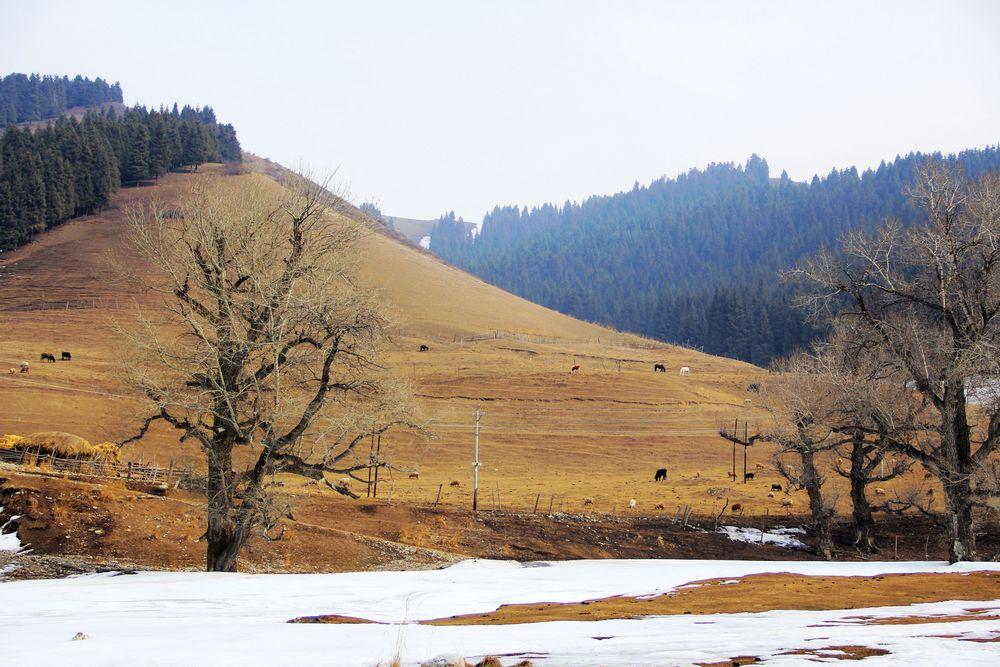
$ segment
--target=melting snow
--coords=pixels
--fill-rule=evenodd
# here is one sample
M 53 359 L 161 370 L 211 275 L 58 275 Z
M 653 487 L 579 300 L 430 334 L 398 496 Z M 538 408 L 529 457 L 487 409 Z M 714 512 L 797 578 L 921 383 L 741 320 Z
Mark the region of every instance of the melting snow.
M 21 517 L 17 515 L 12 517 L 0 527 L 0 551 L 17 552 L 22 551 L 22 546 L 19 540 L 16 530 L 12 530 L 11 524 L 16 522 Z M 0 507 L 0 512 L 3 512 L 3 507 Z M 13 532 L 6 533 L 9 529 Z
M 803 664 L 807 656 L 781 656 L 782 651 L 798 648 L 820 649 L 838 645 L 877 646 L 891 652 L 886 656 L 866 658 L 865 664 L 996 664 L 996 645 L 940 637 L 985 638 L 1000 632 L 1000 615 L 987 615 L 975 622 L 922 625 L 863 625 L 848 617 L 863 615 L 882 617 L 919 614 L 959 614 L 971 607 L 1000 607 L 1000 601 L 951 602 L 841 611 L 776 611 L 761 613 L 661 616 L 588 622 L 571 621 L 497 626 L 433 626 L 413 624 L 415 620 L 490 611 L 505 603 L 572 602 L 613 595 L 646 595 L 661 593 L 696 580 L 736 578 L 756 573 L 785 572 L 813 575 L 867 576 L 901 572 L 964 572 L 1000 569 L 997 563 L 804 562 L 609 560 L 560 562 L 547 567 L 525 567 L 516 562 L 472 561 L 437 571 L 278 575 L 153 572 L 116 576 L 103 573 L 58 580 L 0 582 L 0 626 L 3 630 L 4 664 L 60 665 L 218 665 L 333 664 L 346 667 L 388 664 L 401 646 L 402 664 L 410 667 L 440 654 L 462 653 L 474 663 L 486 654 L 507 654 L 504 664 L 515 663 L 514 654 L 530 657 L 537 666 L 578 665 L 673 665 L 724 660 L 733 655 L 758 655 L 770 665 Z M 298 616 L 330 613 L 360 616 L 388 624 L 332 625 L 290 624 L 285 621 Z M 71 641 L 78 631 L 89 635 L 88 641 Z
M 771 544 L 789 548 L 806 548 L 805 544 L 791 535 L 805 534 L 805 529 L 793 527 L 794 528 L 776 528 L 769 532 L 765 531 L 763 535 L 763 544 Z M 762 543 L 760 529 L 747 527 L 723 526 L 719 528 L 719 532 L 725 534 L 730 540 L 748 543 Z

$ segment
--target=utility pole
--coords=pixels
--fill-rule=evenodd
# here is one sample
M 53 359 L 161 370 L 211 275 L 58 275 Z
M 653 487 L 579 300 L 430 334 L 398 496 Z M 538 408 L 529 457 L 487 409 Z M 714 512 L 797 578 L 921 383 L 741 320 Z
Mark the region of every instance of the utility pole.
M 477 511 L 478 505 L 478 494 L 479 446 L 479 438 L 481 411 L 477 406 L 475 413 L 475 428 L 474 451 L 473 469 L 474 473 L 473 488 L 473 511 Z
M 743 483 L 746 484 L 747 482 L 747 456 L 748 444 L 745 444 L 744 447 Z M 744 443 L 749 443 L 748 436 L 748 422 L 745 421 L 744 436 Z
M 736 475 L 736 442 L 737 441 L 733 440 L 732 455 L 732 477 L 733 483 L 735 483 Z M 734 428 L 733 433 L 736 434 L 738 430 L 738 418 L 736 418 L 734 422 Z
M 377 441 L 375 459 L 374 487 L 373 494 L 377 499 L 378 479 L 379 475 L 380 459 L 381 437 L 381 432 L 377 436 Z

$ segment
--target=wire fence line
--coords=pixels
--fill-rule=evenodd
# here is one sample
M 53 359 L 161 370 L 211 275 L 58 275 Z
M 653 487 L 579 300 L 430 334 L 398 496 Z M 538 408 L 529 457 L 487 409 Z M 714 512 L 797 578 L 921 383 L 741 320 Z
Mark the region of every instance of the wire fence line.
M 133 302 L 117 299 L 106 299 L 101 297 L 33 301 L 0 307 L 0 312 L 25 312 L 55 310 L 120 310 L 129 306 Z
M 464 343 L 506 339 L 539 344 L 597 344 L 636 350 L 663 350 L 671 348 L 669 344 L 652 341 L 646 342 L 613 335 L 575 338 L 569 337 L 546 336 L 506 330 L 494 330 L 462 336 L 456 334 L 450 335 L 441 333 L 435 334 L 420 333 L 404 330 L 397 330 L 395 335 L 407 337 L 428 339 L 440 342 Z

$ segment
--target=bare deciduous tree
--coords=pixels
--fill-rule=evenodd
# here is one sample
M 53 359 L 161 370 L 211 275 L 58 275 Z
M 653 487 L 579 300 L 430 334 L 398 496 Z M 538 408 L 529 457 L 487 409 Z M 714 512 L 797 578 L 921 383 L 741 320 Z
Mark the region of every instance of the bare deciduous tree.
M 205 179 L 177 209 L 138 207 L 127 212 L 132 240 L 140 253 L 157 270 L 138 277 L 145 288 L 161 296 L 163 306 L 152 319 L 144 319 L 129 338 L 137 353 L 129 364 L 128 379 L 154 405 L 137 438 L 159 419 L 199 444 L 207 459 L 207 570 L 235 571 L 239 552 L 256 526 L 270 525 L 274 511 L 266 479 L 275 473 L 293 473 L 322 481 L 327 472 L 352 473 L 370 465 L 353 450 L 371 435 L 397 427 L 415 427 L 405 389 L 379 364 L 387 323 L 374 300 L 353 283 L 352 255 L 362 230 L 343 216 L 331 215 L 347 204 L 305 178 L 296 180 L 294 191 L 256 177 Z
M 945 167 L 930 163 L 918 175 L 910 199 L 926 213 L 925 223 L 907 229 L 892 220 L 874 235 L 851 234 L 840 253 L 824 252 L 797 271 L 815 290 L 807 302 L 818 312 L 825 310 L 864 329 L 881 345 L 901 373 L 905 373 L 936 418 L 932 429 L 919 438 L 903 440 L 889 438 L 885 444 L 923 464 L 943 485 L 950 536 L 949 554 L 951 562 L 977 558 L 973 509 L 976 498 L 975 477 L 1000 445 L 1000 403 L 983 404 L 983 427 L 977 428 L 967 392 L 977 377 L 995 381 L 1000 369 L 1000 236 L 1000 175 L 992 174 L 970 183 Z
M 773 424 L 766 434 L 766 439 L 778 445 L 779 449 L 775 456 L 776 470 L 791 484 L 806 491 L 813 525 L 817 553 L 828 559 L 832 558 L 834 548 L 831 525 L 835 513 L 836 499 L 824 493 L 825 478 L 821 471 L 820 458 L 843 442 L 843 437 L 831 427 L 836 409 L 835 388 L 816 371 L 815 358 L 802 352 L 776 365 L 777 373 L 769 384 L 764 403 L 773 417 Z

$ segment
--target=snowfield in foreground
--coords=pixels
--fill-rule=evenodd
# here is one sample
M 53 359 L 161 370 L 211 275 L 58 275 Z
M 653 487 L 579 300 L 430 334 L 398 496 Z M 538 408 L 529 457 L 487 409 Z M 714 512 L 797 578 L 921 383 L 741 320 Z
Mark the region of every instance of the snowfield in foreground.
M 773 572 L 835 576 L 868 576 L 892 573 L 1000 570 L 1000 564 L 767 562 L 731 561 L 606 560 L 541 563 L 468 561 L 443 570 L 302 575 L 264 575 L 151 572 L 128 575 L 99 574 L 56 580 L 0 582 L 0 643 L 4 665 L 334 665 L 346 667 L 388 664 L 400 649 L 404 665 L 414 665 L 440 654 L 463 654 L 473 662 L 488 654 L 508 655 L 503 664 L 514 664 L 514 656 L 531 658 L 535 665 L 676 665 L 715 661 L 738 655 L 759 655 L 770 665 L 815 664 L 816 657 L 776 655 L 788 649 L 857 645 L 887 649 L 888 656 L 865 658 L 865 664 L 931 664 L 997 665 L 999 644 L 961 641 L 1000 632 L 1000 609 L 977 621 L 902 625 L 859 625 L 851 616 L 950 615 L 975 607 L 1000 607 L 1000 600 L 951 602 L 837 611 L 776 611 L 761 613 L 668 616 L 588 622 L 558 622 L 497 626 L 424 626 L 411 621 L 490 611 L 506 603 L 571 602 L 614 595 L 660 594 L 692 581 Z M 292 617 L 336 613 L 389 623 L 342 625 L 287 624 Z M 78 631 L 90 636 L 86 641 L 70 641 Z

